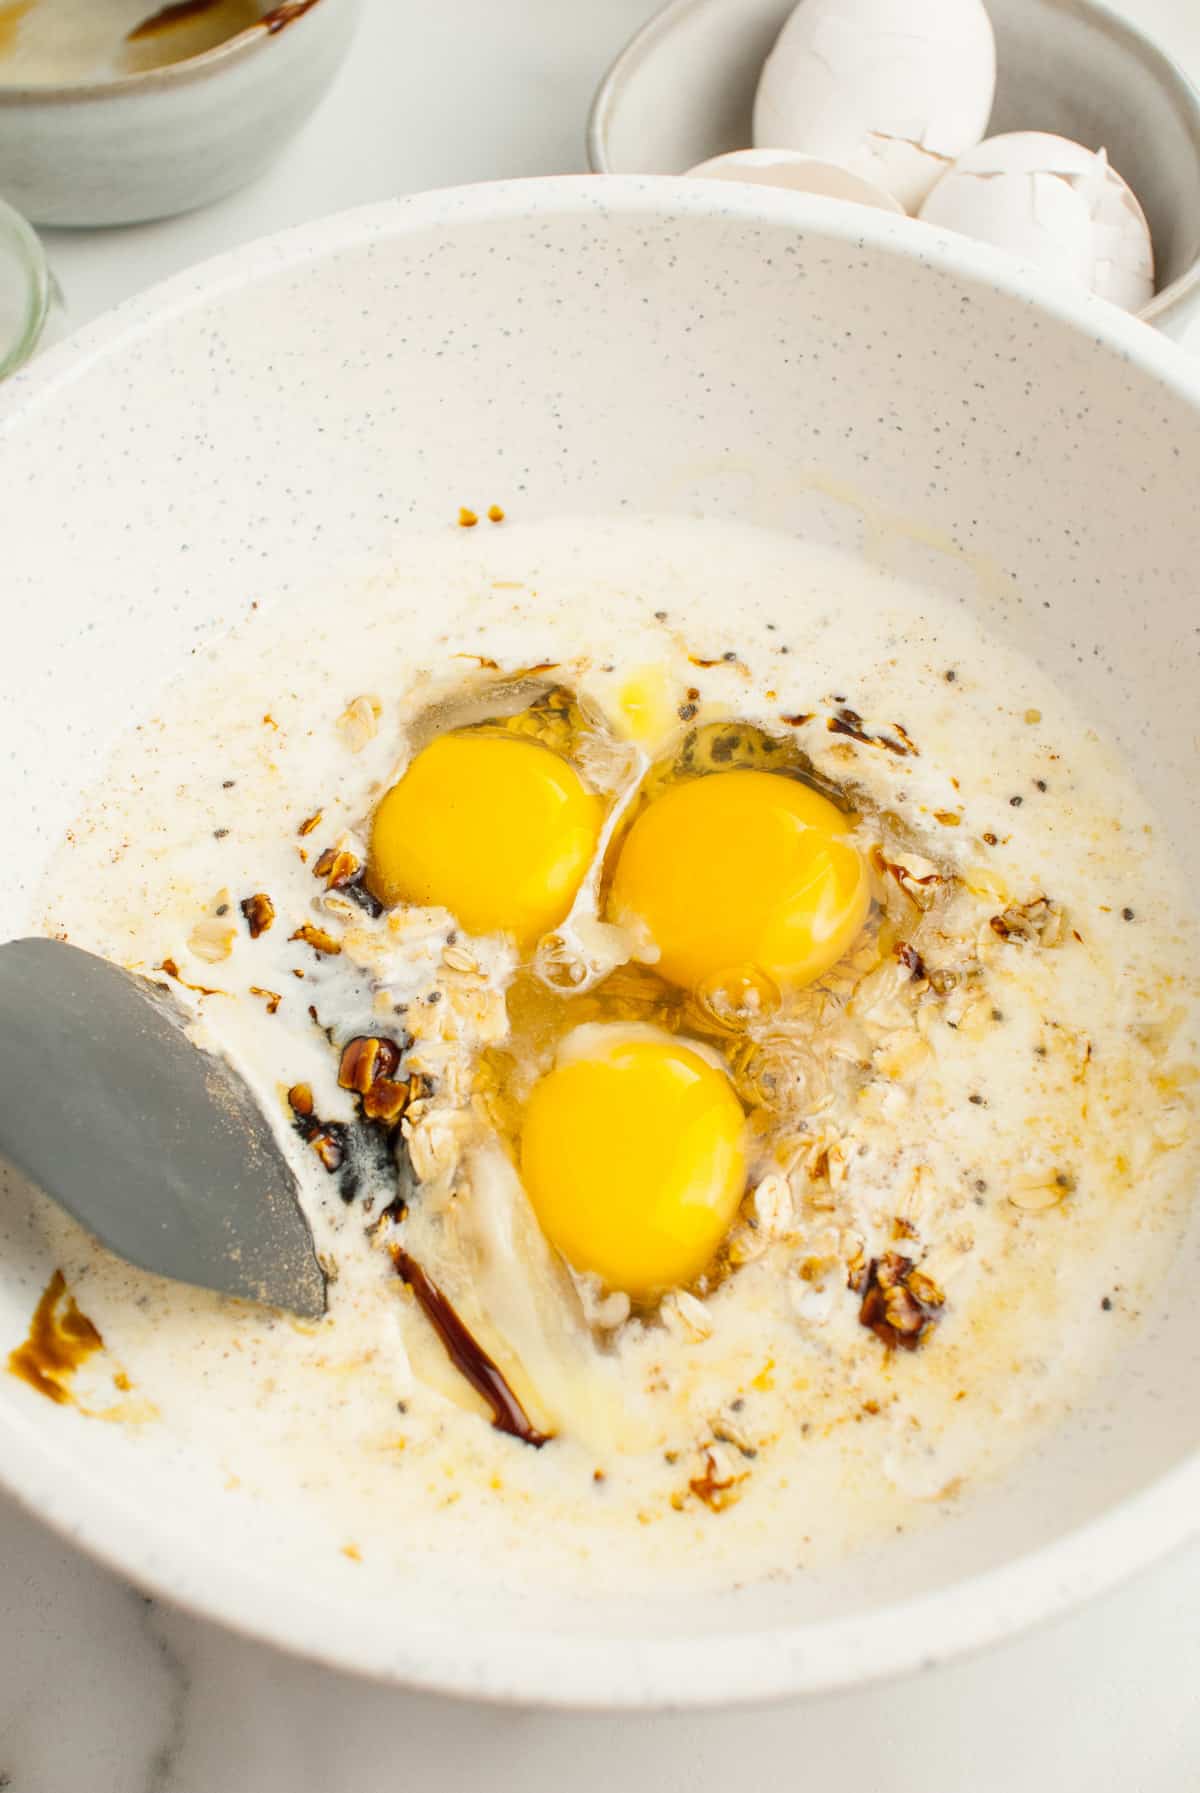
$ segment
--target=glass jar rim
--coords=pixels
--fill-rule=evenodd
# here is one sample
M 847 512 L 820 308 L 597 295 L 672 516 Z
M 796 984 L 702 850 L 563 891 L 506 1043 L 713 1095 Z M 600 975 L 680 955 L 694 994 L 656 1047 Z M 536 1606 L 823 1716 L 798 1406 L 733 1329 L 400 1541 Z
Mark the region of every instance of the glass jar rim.
M 31 356 L 41 336 L 51 305 L 53 290 L 52 276 L 39 238 L 27 220 L 0 198 L 0 236 L 15 253 L 14 259 L 25 275 L 26 284 L 24 309 L 11 340 L 0 341 L 0 380 L 18 370 Z

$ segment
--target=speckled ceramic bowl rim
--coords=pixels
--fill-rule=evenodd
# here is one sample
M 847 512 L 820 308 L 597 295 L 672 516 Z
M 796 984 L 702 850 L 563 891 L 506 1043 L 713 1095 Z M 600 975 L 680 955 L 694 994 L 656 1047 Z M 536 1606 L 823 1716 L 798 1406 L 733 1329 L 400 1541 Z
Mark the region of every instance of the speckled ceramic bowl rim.
M 684 19 L 710 4 L 712 0 L 671 0 L 631 37 L 610 66 L 594 96 L 589 115 L 586 136 L 589 166 L 596 174 L 609 174 L 608 144 L 611 121 L 630 79 L 646 57 L 671 35 Z M 1196 157 L 1200 163 L 1200 91 L 1167 52 L 1126 19 L 1113 12 L 1102 0 L 1039 0 L 1043 4 L 1089 20 L 1127 54 L 1141 62 L 1170 95 L 1187 123 Z M 1200 257 L 1174 281 L 1161 289 L 1138 315 L 1145 321 L 1161 327 L 1168 316 L 1200 300 Z
M 0 107 L 18 108 L 36 105 L 72 104 L 98 101 L 152 91 L 169 90 L 217 76 L 227 68 L 262 54 L 265 47 L 284 32 L 302 28 L 306 19 L 327 0 L 308 0 L 303 9 L 272 32 L 265 17 L 207 50 L 163 67 L 117 76 L 110 80 L 38 85 L 0 84 Z M 148 0 L 147 15 L 151 12 L 154 0 Z
M 33 1413 L 7 1430 L 0 1459 L 0 1485 L 71 1541 L 155 1594 L 246 1634 L 331 1666 L 414 1688 L 478 1699 L 582 1709 L 674 1709 L 747 1703 L 836 1690 L 927 1668 L 1014 1635 L 1106 1591 L 1200 1532 L 1200 1450 L 1136 1495 L 1053 1543 L 995 1569 L 885 1609 L 807 1626 L 758 1628 L 700 1637 L 578 1636 L 504 1625 L 501 1601 L 496 1624 L 463 1632 L 413 1622 L 401 1641 L 381 1639 L 353 1603 L 321 1602 L 298 1580 L 287 1590 L 261 1576 L 253 1563 L 228 1560 L 218 1541 L 184 1532 L 166 1539 L 149 1527 L 135 1490 L 76 1491 L 69 1444 Z M 1002 296 L 1075 330 L 1200 411 L 1200 365 L 1124 312 L 1031 275 L 997 251 L 894 215 L 755 187 L 663 177 L 568 177 L 451 189 L 334 216 L 234 251 L 150 291 L 82 330 L 0 388 L 0 439 L 16 435 L 93 364 L 195 308 L 303 264 L 345 256 L 358 245 L 499 220 L 520 228 L 555 216 L 713 219 L 728 253 L 730 219 L 790 231 L 800 219 L 816 254 L 822 239 L 880 251 Z

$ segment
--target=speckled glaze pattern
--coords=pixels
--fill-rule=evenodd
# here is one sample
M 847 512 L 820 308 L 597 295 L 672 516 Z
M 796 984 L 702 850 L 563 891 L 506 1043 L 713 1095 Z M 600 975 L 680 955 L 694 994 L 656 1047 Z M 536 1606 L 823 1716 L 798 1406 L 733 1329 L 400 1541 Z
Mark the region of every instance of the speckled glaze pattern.
M 1141 315 L 1177 340 L 1200 315 L 1200 95 L 1170 58 L 1139 30 L 1098 0 L 985 0 L 997 39 L 998 82 L 989 135 L 1022 130 L 1050 131 L 1107 153 L 1143 203 L 1153 236 L 1159 290 Z M 680 174 L 713 155 L 751 145 L 753 100 L 763 64 L 795 0 L 671 0 L 632 40 L 608 72 L 595 97 L 588 132 L 589 158 L 595 172 L 618 174 Z
M 116 732 L 146 712 L 164 678 L 256 601 L 277 604 L 283 654 L 289 594 L 327 580 L 333 604 L 347 570 L 395 561 L 412 529 L 454 525 L 459 505 L 499 502 L 512 517 L 627 510 L 732 517 L 854 548 L 886 528 L 908 545 L 902 568 L 950 591 L 1035 655 L 1118 742 L 1175 830 L 1184 866 L 1200 882 L 1194 718 L 1200 643 L 1194 598 L 1200 543 L 1200 372 L 1144 326 L 1097 303 L 1024 282 L 1004 257 L 891 217 L 730 183 L 556 180 L 451 191 L 321 222 L 214 262 L 106 318 L 16 378 L 0 397 L 0 464 L 11 660 L 0 696 L 0 810 L 7 826 L 0 937 L 21 932 L 44 863 Z M 292 1649 L 378 1677 L 480 1697 L 584 1705 L 692 1705 L 802 1693 L 913 1669 L 1002 1637 L 1118 1580 L 1195 1530 L 1200 1509 L 1200 1341 L 1193 1317 L 1200 1233 L 1194 1226 L 1170 1286 L 1116 1375 L 1006 1483 L 874 1560 L 700 1599 L 572 1600 L 535 1586 L 513 1607 L 473 1591 L 470 1562 L 448 1562 L 436 1605 L 326 1549 L 296 1522 L 282 1487 L 269 1503 L 232 1489 L 185 1435 L 160 1425 L 132 1435 L 44 1401 L 0 1376 L 0 1477 L 33 1511 L 161 1594 Z M 24 1190 L 0 1184 L 0 1348 L 18 1341 L 50 1267 Z
M 55 87 L 0 87 L 0 192 L 34 223 L 46 226 L 89 226 L 137 223 L 192 210 L 231 193 L 263 171 L 305 121 L 340 67 L 361 13 L 362 0 L 319 0 L 277 31 L 254 27 L 206 53 L 166 67 L 100 83 Z

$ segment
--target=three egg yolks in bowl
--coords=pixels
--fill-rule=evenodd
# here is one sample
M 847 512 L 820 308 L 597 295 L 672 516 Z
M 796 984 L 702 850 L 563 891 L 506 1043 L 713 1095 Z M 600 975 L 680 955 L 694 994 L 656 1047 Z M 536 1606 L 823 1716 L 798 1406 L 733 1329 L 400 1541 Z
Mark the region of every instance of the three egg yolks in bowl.
M 606 799 L 591 790 L 570 760 L 537 738 L 486 726 L 447 731 L 422 748 L 378 804 L 371 826 L 368 878 L 381 903 L 445 907 L 471 935 L 510 935 L 524 961 L 567 917 L 593 867 L 602 859 L 603 916 L 624 930 L 664 984 L 710 1005 L 735 992 L 791 992 L 821 978 L 854 945 L 870 907 L 869 874 L 845 815 L 829 798 L 788 772 L 738 766 L 644 784 L 605 850 Z M 543 1232 L 574 1269 L 642 1303 L 694 1282 L 713 1261 L 742 1201 L 747 1177 L 746 1114 L 718 1052 L 651 1026 L 613 1023 L 578 1028 L 560 1040 L 555 1061 L 536 1081 L 524 1101 L 516 1149 L 522 1180 Z

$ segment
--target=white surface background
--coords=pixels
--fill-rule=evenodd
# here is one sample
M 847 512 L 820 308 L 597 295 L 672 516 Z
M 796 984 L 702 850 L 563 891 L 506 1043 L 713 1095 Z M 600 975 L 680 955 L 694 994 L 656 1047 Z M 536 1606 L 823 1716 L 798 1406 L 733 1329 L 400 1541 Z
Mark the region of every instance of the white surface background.
M 151 1603 L 0 1503 L 0 1787 L 15 1793 L 343 1793 L 427 1785 L 441 1793 L 509 1792 L 708 1793 L 711 1788 L 837 1788 L 837 1793 L 1043 1793 L 1183 1793 L 1200 1787 L 1200 1546 L 1175 1558 L 1115 1596 L 1010 1647 L 903 1684 L 765 1712 L 643 1719 L 552 1716 L 462 1706 L 356 1683 L 290 1660 Z M 97 233 L 46 233 L 74 325 L 192 262 L 251 238 L 335 209 L 432 186 L 583 168 L 583 124 L 591 92 L 612 54 L 652 8 L 652 0 L 369 0 L 365 24 L 335 89 L 280 163 L 253 187 L 202 214 L 156 225 Z M 1109 0 L 1161 36 L 1200 79 L 1199 0 Z

